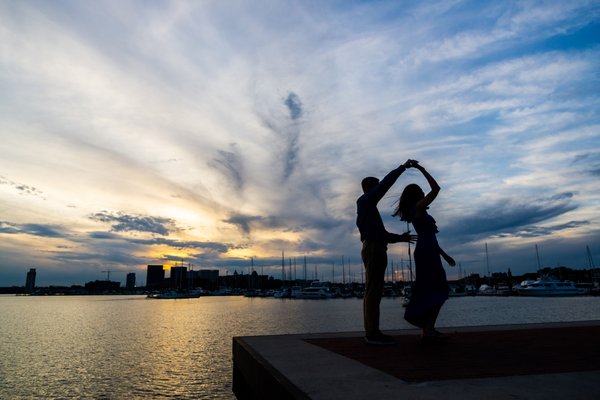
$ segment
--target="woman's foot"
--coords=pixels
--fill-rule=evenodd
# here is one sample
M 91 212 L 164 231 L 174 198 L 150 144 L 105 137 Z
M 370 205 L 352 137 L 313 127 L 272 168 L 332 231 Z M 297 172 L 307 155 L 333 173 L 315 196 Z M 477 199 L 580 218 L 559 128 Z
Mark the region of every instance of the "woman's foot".
M 450 339 L 450 336 L 434 329 L 435 330 L 427 331 L 423 331 L 422 336 L 422 340 L 427 341 L 446 341 Z

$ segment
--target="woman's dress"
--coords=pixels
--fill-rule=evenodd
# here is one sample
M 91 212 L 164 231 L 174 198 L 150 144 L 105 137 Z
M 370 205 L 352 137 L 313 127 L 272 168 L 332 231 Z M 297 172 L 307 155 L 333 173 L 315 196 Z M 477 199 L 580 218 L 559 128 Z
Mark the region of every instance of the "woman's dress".
M 405 318 L 409 323 L 422 328 L 429 313 L 433 308 L 437 306 L 441 307 L 448 297 L 449 289 L 444 269 L 442 263 L 436 235 L 438 231 L 435 220 L 428 214 L 425 211 L 422 216 L 413 220 L 412 224 L 418 236 L 417 243 L 414 251 L 415 269 L 416 276 L 410 300 L 405 310 Z

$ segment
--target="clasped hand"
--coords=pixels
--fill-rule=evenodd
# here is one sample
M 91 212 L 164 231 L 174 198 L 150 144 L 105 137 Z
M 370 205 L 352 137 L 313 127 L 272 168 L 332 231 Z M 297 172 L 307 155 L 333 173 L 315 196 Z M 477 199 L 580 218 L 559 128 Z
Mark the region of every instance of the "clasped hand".
M 419 166 L 419 162 L 417 160 L 409 159 L 403 164 L 404 167 L 408 169 L 409 168 L 415 168 Z

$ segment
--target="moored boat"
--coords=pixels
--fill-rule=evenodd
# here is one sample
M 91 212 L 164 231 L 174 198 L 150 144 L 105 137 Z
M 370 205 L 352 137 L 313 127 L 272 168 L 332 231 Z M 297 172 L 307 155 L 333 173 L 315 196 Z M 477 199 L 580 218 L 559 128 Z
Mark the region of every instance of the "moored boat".
M 308 286 L 297 292 L 294 292 L 292 296 L 299 299 L 325 299 L 332 298 L 333 294 L 323 287 L 313 286 Z
M 148 294 L 147 297 L 149 299 L 176 299 L 193 298 L 197 298 L 201 296 L 201 291 L 181 291 L 171 290 L 169 291 L 157 292 Z
M 583 294 L 583 292 L 578 289 L 573 282 L 567 281 L 562 281 L 545 277 L 543 277 L 534 281 L 523 281 L 517 291 L 519 295 L 526 296 L 573 296 Z

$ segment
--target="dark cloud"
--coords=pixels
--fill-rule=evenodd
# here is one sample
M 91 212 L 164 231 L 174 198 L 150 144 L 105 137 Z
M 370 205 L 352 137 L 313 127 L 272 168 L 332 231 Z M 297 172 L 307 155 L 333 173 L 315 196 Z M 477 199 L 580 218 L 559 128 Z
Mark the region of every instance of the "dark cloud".
M 148 239 L 139 239 L 124 237 L 118 235 L 110 232 L 92 232 L 88 234 L 90 239 L 105 240 L 113 240 L 136 245 L 164 245 L 179 249 L 201 249 L 208 250 L 212 252 L 222 253 L 226 253 L 230 247 L 226 244 L 214 242 L 188 241 L 183 241 L 161 237 L 157 237 Z
M 122 239 L 121 238 L 121 237 L 112 233 L 108 232 L 92 232 L 88 234 L 91 239 L 108 240 Z
M 250 234 L 251 230 L 251 225 L 257 223 L 265 224 L 267 219 L 263 217 L 259 216 L 250 216 L 239 214 L 230 216 L 228 219 L 222 221 L 224 222 L 238 226 L 245 234 Z
M 303 112 L 302 102 L 300 100 L 299 96 L 293 92 L 290 92 L 284 102 L 288 109 L 290 114 L 290 118 L 293 120 L 298 120 L 302 116 Z
M 16 224 L 4 221 L 0 221 L 0 233 L 11 234 L 26 234 L 36 236 L 53 238 L 58 237 L 62 237 L 66 236 L 61 227 L 55 225 L 33 224 Z
M 251 233 L 253 227 L 257 227 L 265 229 L 275 229 L 290 232 L 301 232 L 307 229 L 314 229 L 320 231 L 328 231 L 345 223 L 345 221 L 340 221 L 328 218 L 318 218 L 309 215 L 283 216 L 254 216 L 239 214 L 233 214 L 227 219 L 222 221 L 231 224 L 236 225 L 246 234 Z
M 443 234 L 453 236 L 461 235 L 470 236 L 501 235 L 518 235 L 519 231 L 526 233 L 530 236 L 536 232 L 540 234 L 544 231 L 548 232 L 550 228 L 542 229 L 533 225 L 546 221 L 564 214 L 577 208 L 577 206 L 570 203 L 573 193 L 567 192 L 558 194 L 548 199 L 542 199 L 525 203 L 520 203 L 510 200 L 502 200 L 495 203 L 470 215 L 462 216 L 459 220 L 455 221 L 444 228 Z M 558 225 L 555 229 L 568 229 Z
M 301 232 L 307 229 L 313 229 L 319 231 L 330 232 L 331 230 L 347 224 L 347 221 L 343 221 L 330 218 L 316 217 L 312 215 L 278 216 L 254 216 L 239 214 L 233 214 L 227 219 L 222 221 L 238 226 L 245 234 L 250 234 L 253 227 L 258 227 L 266 229 L 277 229 L 289 232 Z
M 552 196 L 550 199 L 553 200 L 567 200 L 573 198 L 574 194 L 575 193 L 569 192 L 564 192 Z
M 299 145 L 298 146 L 299 133 L 295 133 L 290 136 L 290 141 L 289 141 L 285 159 L 284 168 L 284 180 L 287 180 L 292 174 L 298 161 Z
M 217 156 L 208 164 L 223 173 L 228 179 L 235 189 L 239 190 L 243 188 L 244 182 L 242 175 L 242 163 L 240 157 L 236 153 L 227 151 L 219 150 Z
M 496 236 L 501 237 L 524 237 L 522 238 L 535 237 L 546 236 L 564 230 L 577 228 L 583 226 L 589 225 L 591 223 L 588 221 L 571 221 L 566 223 L 544 227 L 540 226 L 530 226 L 520 229 L 513 233 L 502 233 Z
M 586 154 L 581 154 L 574 158 L 573 165 L 578 165 L 582 168 L 589 174 L 593 176 L 600 176 L 600 153 L 584 153 Z
M 300 144 L 300 132 L 301 120 L 304 114 L 303 105 L 298 95 L 293 92 L 289 92 L 286 98 L 282 99 L 282 102 L 288 112 L 289 118 L 281 118 L 281 114 L 270 109 L 271 113 L 259 116 L 264 126 L 275 134 L 278 140 L 281 140 L 282 148 L 276 150 L 278 156 L 280 155 L 283 165 L 283 182 L 287 181 L 296 168 L 299 160 Z
M 293 124 L 285 129 L 285 135 L 287 140 L 284 164 L 284 174 L 283 172 L 284 181 L 288 179 L 293 173 L 298 162 L 298 155 L 300 150 L 299 141 L 300 133 L 298 124 Z M 299 96 L 292 92 L 290 92 L 284 102 L 290 114 L 290 118 L 295 122 L 301 118 L 303 114 L 303 108 Z
M 120 212 L 115 213 L 103 211 L 94 214 L 89 217 L 92 220 L 100 222 L 112 223 L 111 231 L 118 232 L 127 232 L 132 231 L 152 233 L 167 236 L 171 230 L 175 229 L 174 220 L 167 218 L 137 215 L 131 215 Z

